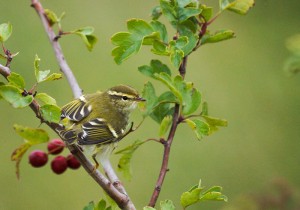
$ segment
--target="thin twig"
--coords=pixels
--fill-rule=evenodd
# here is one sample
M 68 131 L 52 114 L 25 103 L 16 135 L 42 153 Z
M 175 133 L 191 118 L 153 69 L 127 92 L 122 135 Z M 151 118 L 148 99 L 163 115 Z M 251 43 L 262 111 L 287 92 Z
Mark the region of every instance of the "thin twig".
M 41 4 L 38 0 L 34 0 L 30 1 L 32 2 L 31 6 L 35 9 L 39 16 L 41 20 L 45 30 L 47 34 L 55 54 L 57 60 L 62 72 L 63 72 L 66 77 L 71 88 L 74 96 L 74 98 L 79 98 L 82 94 L 82 90 L 79 86 L 75 77 L 72 71 L 67 63 L 65 59 L 60 45 L 56 39 L 56 35 L 53 30 L 49 23 L 49 22 L 46 16 L 43 8 Z
M 156 203 L 160 193 L 166 174 L 169 170 L 168 166 L 171 148 L 172 143 L 174 139 L 175 133 L 177 129 L 178 124 L 181 122 L 180 119 L 180 105 L 175 103 L 175 107 L 174 111 L 172 124 L 168 137 L 166 141 L 162 141 L 164 146 L 164 150 L 161 168 L 159 174 L 156 184 L 149 203 L 148 206 L 154 207 Z M 179 71 L 180 75 L 184 78 L 186 73 L 187 57 L 188 56 L 184 57 L 179 69 Z

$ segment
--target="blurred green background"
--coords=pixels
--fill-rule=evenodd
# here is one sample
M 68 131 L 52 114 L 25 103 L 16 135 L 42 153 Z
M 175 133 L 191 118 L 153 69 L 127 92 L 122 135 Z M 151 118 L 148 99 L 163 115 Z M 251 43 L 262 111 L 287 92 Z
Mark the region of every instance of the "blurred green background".
M 181 193 L 202 179 L 203 186 L 221 185 L 229 199 L 228 203 L 213 202 L 196 205 L 188 209 L 278 209 L 274 207 L 259 208 L 252 197 L 261 198 L 262 203 L 267 201 L 267 196 L 273 195 L 276 201 L 283 192 L 273 191 L 270 183 L 279 183 L 292 194 L 287 209 L 296 209 L 295 203 L 299 203 L 300 181 L 300 74 L 289 78 L 283 70 L 284 63 L 289 54 L 285 47 L 285 39 L 300 31 L 300 0 L 283 1 L 279 0 L 256 0 L 256 6 L 244 17 L 226 11 L 212 26 L 211 30 L 230 28 L 236 32 L 237 38 L 222 43 L 205 46 L 189 57 L 186 79 L 194 82 L 195 86 L 201 90 L 203 98 L 208 102 L 210 115 L 227 119 L 229 126 L 199 142 L 191 131 L 184 125 L 179 128 L 172 148 L 170 160 L 170 171 L 167 175 L 159 200 L 172 199 L 178 208 Z M 99 40 L 93 52 L 89 53 L 78 36 L 65 37 L 60 41 L 67 60 L 85 93 L 106 89 L 116 84 L 125 83 L 142 90 L 144 83 L 149 79 L 137 72 L 137 67 L 149 63 L 150 59 L 155 58 L 145 47 L 140 54 L 130 59 L 120 66 L 115 64 L 111 55 L 112 45 L 109 40 L 111 35 L 118 31 L 126 30 L 125 21 L 131 18 L 142 18 L 150 21 L 149 13 L 157 1 L 124 0 L 120 1 L 114 0 L 108 1 L 94 0 L 84 1 L 76 0 L 70 1 L 42 1 L 44 7 L 52 10 L 59 14 L 65 10 L 67 14 L 63 22 L 63 29 L 67 31 L 83 26 L 94 26 Z M 104 196 L 101 190 L 82 169 L 76 171 L 68 170 L 60 176 L 53 174 L 49 165 L 39 169 L 32 168 L 27 162 L 27 155 L 21 163 L 21 179 L 17 180 L 15 173 L 15 163 L 10 160 L 11 152 L 24 141 L 11 129 L 14 123 L 36 127 L 40 124 L 30 109 L 15 110 L 4 101 L 0 101 L 1 130 L 0 151 L 1 164 L 0 181 L 0 210 L 38 209 L 79 210 L 92 200 L 97 201 Z M 20 52 L 13 62 L 11 68 L 25 77 L 28 89 L 34 84 L 33 60 L 36 53 L 41 59 L 41 69 L 50 69 L 57 73 L 59 69 L 39 18 L 30 6 L 30 1 L 2 0 L 0 4 L 0 23 L 11 21 L 14 33 L 5 46 L 13 52 Z M 134 176 L 131 182 L 123 181 L 138 210 L 149 202 L 161 164 L 162 146 L 153 142 L 145 145 L 138 150 L 133 158 L 133 166 Z M 72 94 L 65 79 L 51 83 L 41 84 L 38 88 L 39 93 L 45 91 L 57 99 L 60 106 L 72 99 Z M 158 126 L 148 118 L 140 129 L 118 144 L 120 149 L 136 140 L 156 137 Z M 202 2 L 216 7 L 218 0 Z M 112 162 L 116 168 L 118 156 L 113 155 Z M 31 149 L 46 149 L 46 145 L 40 145 Z M 137 122 L 141 117 L 137 111 L 134 116 Z M 51 138 L 56 138 L 55 134 L 50 131 Z

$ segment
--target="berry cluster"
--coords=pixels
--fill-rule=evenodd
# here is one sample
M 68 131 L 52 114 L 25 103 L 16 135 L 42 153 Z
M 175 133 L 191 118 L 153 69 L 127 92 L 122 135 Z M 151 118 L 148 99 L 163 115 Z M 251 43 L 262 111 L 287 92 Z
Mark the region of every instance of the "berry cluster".
M 72 169 L 77 169 L 81 166 L 79 161 L 71 154 L 70 153 L 67 157 L 57 154 L 60 154 L 63 150 L 65 146 L 65 143 L 60 139 L 53 139 L 48 143 L 47 148 L 48 152 L 45 152 L 41 150 L 35 150 L 30 153 L 29 158 L 29 163 L 34 167 L 41 167 L 45 165 L 48 161 L 48 156 L 49 154 L 53 155 L 57 155 L 52 159 L 51 164 L 51 168 L 54 173 L 58 174 L 62 174 L 68 167 Z

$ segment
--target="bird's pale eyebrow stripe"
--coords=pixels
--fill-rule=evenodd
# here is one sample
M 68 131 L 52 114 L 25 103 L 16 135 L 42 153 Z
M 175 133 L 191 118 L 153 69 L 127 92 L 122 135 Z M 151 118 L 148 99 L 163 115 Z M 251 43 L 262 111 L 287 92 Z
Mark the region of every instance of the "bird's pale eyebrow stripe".
M 134 98 L 134 96 L 129 94 L 119 92 L 113 91 L 108 91 L 108 94 L 112 96 L 125 96 L 129 98 Z

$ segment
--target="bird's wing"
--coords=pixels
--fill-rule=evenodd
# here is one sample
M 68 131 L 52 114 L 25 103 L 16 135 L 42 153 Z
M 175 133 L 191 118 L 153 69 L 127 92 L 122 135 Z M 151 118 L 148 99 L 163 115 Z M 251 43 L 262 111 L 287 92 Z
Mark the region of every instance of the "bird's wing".
M 122 131 L 117 131 L 108 123 L 103 119 L 101 118 L 97 118 L 83 124 L 82 126 L 82 130 L 83 131 L 78 134 L 78 143 L 82 145 L 101 144 L 105 144 L 114 142 L 120 140 L 122 136 Z
M 83 96 L 78 99 L 74 100 L 62 107 L 62 111 L 61 118 L 67 118 L 71 120 L 71 121 L 78 122 L 85 118 L 85 117 L 89 115 L 92 110 L 92 106 L 88 103 L 87 103 L 86 99 Z

